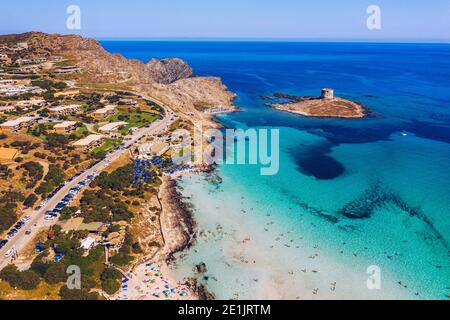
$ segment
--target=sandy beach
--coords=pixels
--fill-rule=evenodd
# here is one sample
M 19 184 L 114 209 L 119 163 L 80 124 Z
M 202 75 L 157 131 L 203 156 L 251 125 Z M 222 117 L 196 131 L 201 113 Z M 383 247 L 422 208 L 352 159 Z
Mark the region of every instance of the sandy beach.
M 145 257 L 130 270 L 129 277 L 123 279 L 122 287 L 118 294 L 114 295 L 114 299 L 123 300 L 190 300 L 205 299 L 209 297 L 204 288 L 191 279 L 186 279 L 179 281 L 173 276 L 172 271 L 169 265 L 173 259 L 174 254 L 181 252 L 190 246 L 195 238 L 195 224 L 191 217 L 190 209 L 182 202 L 181 196 L 176 189 L 176 183 L 170 176 L 164 176 L 160 190 L 159 197 L 163 210 L 160 217 L 161 232 L 163 236 L 164 245 L 156 254 L 149 257 Z

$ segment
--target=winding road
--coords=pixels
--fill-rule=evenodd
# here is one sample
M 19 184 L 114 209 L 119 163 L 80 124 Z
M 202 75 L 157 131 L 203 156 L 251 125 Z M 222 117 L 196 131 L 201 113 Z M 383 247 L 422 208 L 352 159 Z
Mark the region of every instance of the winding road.
M 173 111 L 169 108 L 159 101 L 151 97 L 134 92 L 131 92 L 140 97 L 152 101 L 156 103 L 165 109 L 165 118 L 152 123 L 148 128 L 144 127 L 137 130 L 117 149 L 111 153 L 107 155 L 105 159 L 86 171 L 75 179 L 65 184 L 63 188 L 56 193 L 42 208 L 32 213 L 31 218 L 8 242 L 0 251 L 0 270 L 13 261 L 11 257 L 6 258 L 4 255 L 8 250 L 13 249 L 17 252 L 16 256 L 20 256 L 20 254 L 28 244 L 38 233 L 40 229 L 56 224 L 58 219 L 49 221 L 44 219 L 45 212 L 49 210 L 53 210 L 60 201 L 69 193 L 70 189 L 74 187 L 81 181 L 85 179 L 92 174 L 99 173 L 124 154 L 128 152 L 131 147 L 136 145 L 145 137 L 158 134 L 165 132 L 174 121 L 172 119 Z M 27 230 L 31 230 L 31 234 L 26 235 Z

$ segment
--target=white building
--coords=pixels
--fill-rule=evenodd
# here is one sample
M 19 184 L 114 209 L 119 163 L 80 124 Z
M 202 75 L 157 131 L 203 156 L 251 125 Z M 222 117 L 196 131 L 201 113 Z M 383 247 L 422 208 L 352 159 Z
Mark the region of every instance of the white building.
M 3 94 L 7 96 L 13 96 L 20 95 L 26 93 L 31 93 L 40 94 L 44 92 L 44 90 L 39 87 L 32 87 L 21 85 L 0 85 L 0 94 Z
M 129 124 L 126 122 L 111 122 L 113 123 L 109 123 L 99 128 L 99 132 L 105 134 L 109 134 L 115 132 L 117 132 L 120 128 L 125 126 Z
M 77 73 L 81 72 L 81 69 L 79 67 L 75 66 L 65 66 L 67 67 L 62 67 L 56 70 L 56 73 L 61 74 L 70 74 Z
M 117 106 L 112 105 L 108 105 L 103 108 L 97 110 L 92 113 L 92 116 L 96 119 L 103 119 L 107 117 L 116 113 L 117 112 L 116 107 Z
M 0 113 L 7 112 L 15 111 L 17 109 L 13 106 L 0 106 Z
M 27 126 L 30 126 L 36 122 L 36 118 L 34 117 L 21 117 L 16 119 L 7 121 L 7 122 L 0 124 L 0 129 L 1 127 L 2 131 L 9 132 L 16 132 Z
M 44 105 L 46 101 L 43 99 L 31 99 L 29 100 L 24 100 L 16 102 L 15 106 L 19 108 L 27 108 L 33 106 L 42 106 Z
M 74 104 L 72 105 L 63 105 L 50 108 L 49 107 L 49 111 L 50 115 L 55 116 L 65 115 L 74 114 L 80 111 L 82 106 Z
M 81 242 L 81 244 L 80 248 L 83 248 L 85 250 L 89 250 L 93 248 L 96 242 L 95 238 L 89 237 L 85 239 Z
M 68 133 L 76 129 L 78 125 L 78 122 L 76 121 L 64 121 L 66 122 L 59 123 L 54 126 L 55 131 L 60 134 Z
M 86 137 L 72 144 L 75 148 L 80 149 L 86 152 L 88 152 L 92 150 L 97 147 L 101 146 L 103 144 L 104 136 L 102 135 L 97 135 L 93 134 Z

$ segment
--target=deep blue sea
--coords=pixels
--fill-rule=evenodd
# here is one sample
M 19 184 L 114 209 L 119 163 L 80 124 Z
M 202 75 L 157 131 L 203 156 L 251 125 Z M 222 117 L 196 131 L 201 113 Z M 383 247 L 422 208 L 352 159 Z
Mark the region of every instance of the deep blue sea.
M 177 271 L 184 276 L 195 276 L 191 269 L 196 263 L 205 262 L 209 271 L 200 278 L 219 298 L 282 298 L 286 299 L 343 298 L 380 298 L 445 299 L 450 292 L 450 112 L 450 44 L 435 44 L 263 42 L 102 41 L 107 51 L 146 62 L 152 58 L 178 57 L 187 61 L 199 76 L 220 76 L 229 89 L 239 95 L 235 103 L 244 111 L 219 117 L 226 127 L 279 128 L 281 141 L 280 172 L 275 176 L 262 177 L 254 166 L 220 166 L 218 170 L 219 180 L 204 176 L 187 176 L 180 181 L 183 193 L 195 208 L 200 231 L 198 242 L 190 251 L 179 257 Z M 318 95 L 323 87 L 334 87 L 336 95 L 360 102 L 371 110 L 371 118 L 355 120 L 314 119 L 293 115 L 268 108 L 261 96 L 279 92 L 295 95 Z M 381 289 L 369 290 L 366 284 L 368 266 L 378 266 L 382 272 Z

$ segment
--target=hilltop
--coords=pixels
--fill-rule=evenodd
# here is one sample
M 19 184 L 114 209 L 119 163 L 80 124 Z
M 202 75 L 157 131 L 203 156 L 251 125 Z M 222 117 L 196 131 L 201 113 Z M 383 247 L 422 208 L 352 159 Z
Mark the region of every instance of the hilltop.
M 199 77 L 195 76 L 191 67 L 184 61 L 178 58 L 172 58 L 159 60 L 153 59 L 146 63 L 138 60 L 128 59 L 119 54 L 111 54 L 105 50 L 97 40 L 83 37 L 78 35 L 70 35 L 50 34 L 39 32 L 28 32 L 28 33 L 0 36 L 0 49 L 10 47 L 22 43 L 26 43 L 26 49 L 14 52 L 12 59 L 16 60 L 20 58 L 27 59 L 56 56 L 62 56 L 65 62 L 61 66 L 75 66 L 81 70 L 80 74 L 65 76 L 67 80 L 74 80 L 80 85 L 99 89 L 112 87 L 116 89 L 136 90 L 150 95 L 173 107 L 174 110 L 184 113 L 197 113 L 209 108 L 218 106 L 232 108 L 231 100 L 235 97 L 223 84 L 220 78 L 212 77 Z

